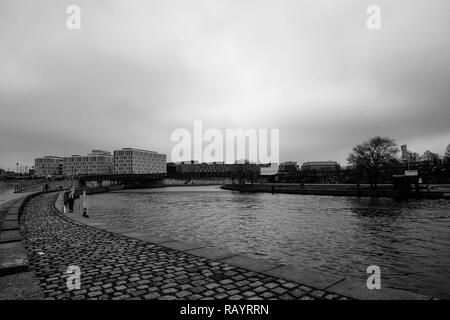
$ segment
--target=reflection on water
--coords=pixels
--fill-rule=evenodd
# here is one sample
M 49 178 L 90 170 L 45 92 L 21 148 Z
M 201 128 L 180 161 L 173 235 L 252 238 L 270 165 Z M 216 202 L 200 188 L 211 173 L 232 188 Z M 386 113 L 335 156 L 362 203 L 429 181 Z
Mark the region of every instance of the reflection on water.
M 392 199 L 356 198 L 278 194 L 244 194 L 222 190 L 218 187 L 173 187 L 167 188 L 125 191 L 90 196 L 91 219 L 103 222 L 119 228 L 165 236 L 184 241 L 200 243 L 292 265 L 307 266 L 323 271 L 367 279 L 366 268 L 370 265 L 379 265 L 382 272 L 382 285 L 405 289 L 442 298 L 450 298 L 450 212 L 450 203 L 446 200 L 417 200 L 399 201 Z

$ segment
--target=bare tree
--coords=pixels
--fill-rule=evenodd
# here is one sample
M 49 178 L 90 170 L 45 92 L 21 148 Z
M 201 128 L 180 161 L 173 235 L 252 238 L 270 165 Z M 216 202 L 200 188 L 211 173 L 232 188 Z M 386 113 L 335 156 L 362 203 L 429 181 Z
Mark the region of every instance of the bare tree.
M 383 137 L 377 136 L 355 146 L 347 159 L 350 164 L 355 166 L 359 169 L 366 171 L 369 175 L 371 187 L 376 189 L 377 187 L 379 172 L 381 168 L 386 167 L 396 161 L 399 149 L 394 140 L 387 137 Z

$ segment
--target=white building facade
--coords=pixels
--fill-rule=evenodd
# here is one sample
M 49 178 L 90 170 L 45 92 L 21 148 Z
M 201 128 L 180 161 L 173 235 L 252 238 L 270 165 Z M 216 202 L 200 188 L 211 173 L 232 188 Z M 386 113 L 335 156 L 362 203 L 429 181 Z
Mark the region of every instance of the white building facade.
M 260 166 L 260 175 L 263 176 L 272 176 L 277 174 L 279 170 L 279 164 L 277 163 L 273 163 L 268 166 Z
M 62 157 L 50 156 L 43 156 L 45 157 L 37 158 L 35 160 L 35 176 L 39 177 L 54 176 L 58 176 L 62 175 L 63 163 L 63 159 Z
M 92 152 L 86 156 L 74 155 L 70 157 L 63 157 L 63 175 L 67 177 L 83 175 L 100 174 L 109 174 L 113 173 L 113 168 L 114 164 L 113 157 L 110 152 L 99 150 L 92 150 Z
M 136 149 L 132 148 L 124 148 L 121 150 L 114 150 L 114 174 L 142 174 L 165 173 L 167 172 L 166 158 L 166 154 L 160 154 L 156 152 L 152 151 Z

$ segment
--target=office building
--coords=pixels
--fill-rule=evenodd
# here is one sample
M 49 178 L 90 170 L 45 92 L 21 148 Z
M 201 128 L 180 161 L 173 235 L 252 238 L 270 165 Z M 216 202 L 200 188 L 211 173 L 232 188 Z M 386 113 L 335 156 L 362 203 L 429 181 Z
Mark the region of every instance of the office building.
M 301 171 L 331 171 L 340 170 L 340 165 L 338 162 L 334 161 L 310 161 L 312 162 L 307 162 L 303 163 L 301 167 Z
M 61 176 L 63 173 L 63 159 L 62 157 L 50 156 L 43 156 L 45 157 L 37 158 L 35 160 L 35 165 L 34 167 L 35 171 L 35 175 L 38 177 L 57 176 Z
M 286 161 L 288 162 L 280 163 L 279 168 L 279 172 L 297 172 L 299 169 L 298 163 L 293 161 Z
M 143 150 L 131 148 L 122 148 L 124 149 L 114 151 L 114 174 L 144 174 L 165 173 L 167 172 L 166 161 L 166 155 L 157 153 L 153 151 Z
M 92 150 L 92 152 L 86 156 L 77 155 L 73 155 L 69 157 L 63 157 L 63 175 L 68 177 L 73 176 L 85 175 L 100 174 L 111 174 L 113 171 L 113 157 L 110 152 L 99 150 Z

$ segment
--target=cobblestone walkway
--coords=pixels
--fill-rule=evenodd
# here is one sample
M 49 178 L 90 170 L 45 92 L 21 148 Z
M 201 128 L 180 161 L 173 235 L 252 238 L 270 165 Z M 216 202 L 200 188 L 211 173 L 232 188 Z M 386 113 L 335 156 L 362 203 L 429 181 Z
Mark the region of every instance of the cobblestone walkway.
M 24 227 L 23 231 L 31 267 L 35 274 L 47 299 L 225 299 L 235 300 L 242 299 L 260 300 L 265 299 L 298 299 L 302 300 L 323 299 L 347 299 L 341 296 L 299 284 L 272 277 L 223 263 L 217 262 L 166 248 L 143 241 L 129 238 L 79 224 L 60 214 L 53 206 L 57 195 L 49 194 L 32 199 L 27 205 L 24 212 Z M 77 290 L 69 290 L 66 285 L 67 277 L 66 270 L 71 264 L 81 268 L 81 288 Z

